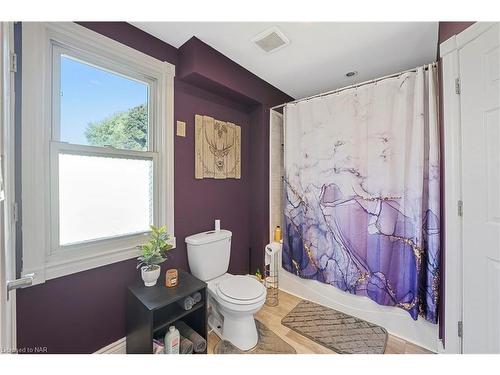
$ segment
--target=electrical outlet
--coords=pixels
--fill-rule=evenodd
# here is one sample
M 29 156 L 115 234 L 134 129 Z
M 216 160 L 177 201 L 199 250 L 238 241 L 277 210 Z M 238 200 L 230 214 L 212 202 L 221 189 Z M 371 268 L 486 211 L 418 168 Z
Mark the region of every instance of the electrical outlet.
M 186 135 L 186 123 L 182 121 L 177 121 L 176 135 L 181 137 L 185 137 Z

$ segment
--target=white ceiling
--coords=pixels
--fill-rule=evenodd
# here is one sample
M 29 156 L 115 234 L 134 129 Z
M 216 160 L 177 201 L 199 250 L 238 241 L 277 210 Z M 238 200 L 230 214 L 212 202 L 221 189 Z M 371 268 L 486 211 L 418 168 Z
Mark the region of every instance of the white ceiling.
M 194 35 L 258 76 L 295 98 L 300 98 L 412 68 L 435 60 L 437 50 L 438 22 L 354 22 L 318 23 L 296 22 L 228 22 L 132 22 L 135 26 L 176 47 L 180 46 Z M 277 26 L 291 40 L 289 45 L 273 53 L 268 54 L 258 48 L 251 40 L 254 36 L 272 26 Z M 345 73 L 352 70 L 359 71 L 358 76 L 351 78 L 345 77 Z

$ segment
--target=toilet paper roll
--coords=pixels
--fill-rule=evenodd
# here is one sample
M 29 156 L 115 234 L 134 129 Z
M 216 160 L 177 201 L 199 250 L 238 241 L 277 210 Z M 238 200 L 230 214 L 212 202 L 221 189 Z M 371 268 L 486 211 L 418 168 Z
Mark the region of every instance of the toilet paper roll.
M 272 242 L 272 243 L 266 245 L 265 252 L 266 250 L 266 254 L 271 255 L 271 256 L 280 251 L 281 251 L 282 246 L 280 243 L 276 242 Z
M 265 246 L 265 256 L 266 276 L 274 277 L 281 263 L 280 259 L 280 255 L 282 247 L 281 243 L 274 242 L 269 244 Z

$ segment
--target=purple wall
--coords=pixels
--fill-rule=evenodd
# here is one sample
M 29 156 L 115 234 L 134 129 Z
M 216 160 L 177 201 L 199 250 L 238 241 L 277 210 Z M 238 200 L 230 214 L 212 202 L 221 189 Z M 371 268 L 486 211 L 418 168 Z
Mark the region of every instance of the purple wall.
M 224 96 L 227 93 L 241 101 L 256 105 L 260 103 L 267 104 L 273 106 L 284 102 L 293 99 L 289 96 L 269 85 L 268 83 L 226 57 L 218 51 L 204 43 L 196 37 L 193 37 L 179 48 L 179 68 L 175 74 L 181 79 L 192 82 L 211 90 L 219 93 Z
M 162 61 L 167 61 L 172 64 L 177 65 L 178 59 L 178 52 L 176 48 L 126 22 L 76 22 L 79 24 L 105 36 L 151 56 Z
M 124 311 L 126 291 L 126 286 L 140 279 L 135 268 L 136 260 L 130 260 L 47 281 L 45 284 L 19 290 L 17 294 L 17 345 L 19 349 L 30 347 L 47 347 L 48 353 L 91 353 L 124 336 L 125 316 Z
M 221 219 L 223 227 L 233 232 L 230 272 L 241 273 L 253 272 L 257 267 L 262 268 L 264 247 L 268 236 L 268 169 L 269 107 L 293 99 L 197 39 L 193 38 L 178 50 L 129 24 L 122 22 L 80 22 L 79 24 L 161 60 L 176 64 L 174 118 L 186 122 L 186 138 L 175 137 L 175 232 L 177 239 L 177 248 L 169 253 L 168 267 L 188 268 L 184 237 L 190 234 L 211 229 L 215 218 Z M 18 347 L 47 346 L 49 353 L 90 353 L 124 336 L 125 306 L 125 294 L 127 286 L 141 279 L 135 268 L 135 260 L 129 260 L 48 281 L 43 284 L 20 290 L 17 294 L 17 333 Z M 204 114 L 239 124 L 242 128 L 242 180 L 194 180 L 194 114 Z
M 253 203 L 250 210 L 251 220 L 251 226 L 250 230 L 252 251 L 250 259 L 250 267 L 253 273 L 258 267 L 262 272 L 263 268 L 264 247 L 269 241 L 269 156 L 269 113 L 268 108 L 264 105 L 260 105 L 255 108 L 251 114 L 251 119 L 252 123 L 261 123 L 266 125 L 259 127 L 255 127 L 251 129 L 252 162 L 250 166 L 251 182 L 251 188 L 253 193 L 254 205 Z
M 249 199 L 251 203 L 249 208 L 250 252 L 250 273 L 255 272 L 257 268 L 263 270 L 264 248 L 269 239 L 269 113 L 269 107 L 292 100 L 293 99 L 277 89 L 271 89 L 269 84 L 230 60 L 216 50 L 208 46 L 194 36 L 179 49 L 179 68 L 176 73 L 179 78 L 183 80 L 217 93 L 222 96 L 232 98 L 250 107 L 250 137 L 249 190 Z
M 249 115 L 241 110 L 241 106 L 184 82 L 176 80 L 175 103 L 175 119 L 186 122 L 186 138 L 176 137 L 175 148 L 175 232 L 178 239 L 176 251 L 181 265 L 187 268 L 187 257 L 184 239 L 188 235 L 208 230 L 213 228 L 215 218 L 220 219 L 222 227 L 233 232 L 230 266 L 231 273 L 246 274 L 249 269 L 249 210 L 251 197 L 249 188 L 250 176 L 249 172 L 250 154 L 250 120 Z M 212 179 L 194 180 L 194 114 L 203 114 L 235 123 L 241 126 L 242 137 L 241 152 L 242 161 L 241 170 L 241 179 L 216 180 Z

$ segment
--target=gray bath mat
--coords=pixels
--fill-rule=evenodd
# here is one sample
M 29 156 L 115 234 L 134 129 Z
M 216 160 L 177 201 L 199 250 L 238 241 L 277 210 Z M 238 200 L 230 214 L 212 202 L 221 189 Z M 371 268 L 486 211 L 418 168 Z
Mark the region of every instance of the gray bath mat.
M 294 348 L 283 340 L 258 320 L 255 320 L 258 333 L 258 342 L 255 347 L 247 351 L 242 351 L 226 340 L 222 340 L 217 343 L 214 349 L 214 354 L 297 354 Z
M 309 301 L 302 300 L 295 308 L 282 319 L 281 323 L 287 327 L 312 340 L 338 353 L 347 354 L 383 354 L 385 350 L 388 336 L 387 332 L 384 328 L 357 318 Z

